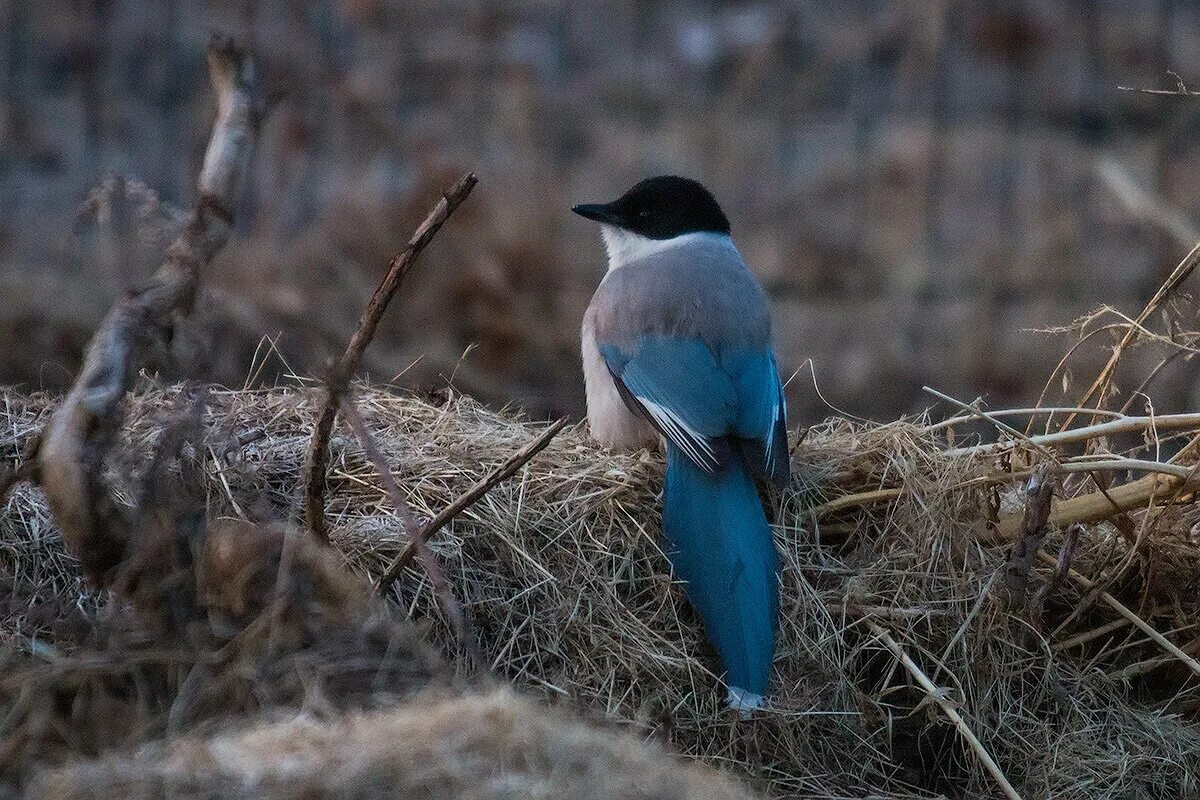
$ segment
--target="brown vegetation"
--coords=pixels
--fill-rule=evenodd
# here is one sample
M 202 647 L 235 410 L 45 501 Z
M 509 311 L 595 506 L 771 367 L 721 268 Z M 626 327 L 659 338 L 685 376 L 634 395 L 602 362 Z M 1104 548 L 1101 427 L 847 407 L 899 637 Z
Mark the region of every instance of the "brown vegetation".
M 437 700 L 418 700 L 388 711 L 351 715 L 326 722 L 303 716 L 206 738 L 191 737 L 143 748 L 132 756 L 114 757 L 61 769 L 44 776 L 29 796 L 46 800 L 123 797 L 134 800 L 202 798 L 284 800 L 295 798 L 380 798 L 507 800 L 528 799 L 748 800 L 748 793 L 711 771 L 679 764 L 658 748 L 575 721 L 562 712 L 550 712 L 507 691 Z
M 679 766 L 653 746 L 573 721 L 489 686 L 496 678 L 637 731 L 685 754 L 746 776 L 774 796 L 828 796 L 1187 797 L 1200 793 L 1200 571 L 1196 563 L 1200 417 L 1155 414 L 1151 390 L 1156 366 L 1123 391 L 1121 367 L 1133 351 L 1153 363 L 1192 359 L 1200 338 L 1187 324 L 1196 311 L 1184 291 L 1197 260 L 1193 250 L 1136 317 L 1103 309 L 1072 328 L 1079 341 L 1108 337 L 1109 360 L 1081 392 L 1070 377 L 1071 353 L 1048 380 L 1074 400 L 1065 408 L 989 409 L 934 393 L 957 409 L 948 421 L 918 417 L 881 425 L 835 418 L 795 436 L 793 485 L 770 497 L 782 566 L 782 623 L 770 703 L 748 721 L 729 714 L 701 628 L 672 579 L 659 534 L 660 461 L 655 454 L 599 452 L 580 429 L 548 429 L 449 391 L 420 398 L 331 377 L 329 385 L 238 391 L 136 379 L 148 357 L 186 346 L 202 269 L 227 231 L 239 163 L 255 120 L 246 99 L 251 71 L 240 50 L 219 39 L 210 51 L 221 110 L 197 202 L 149 287 L 120 301 L 99 329 L 76 385 L 64 399 L 3 393 L 4 505 L 0 534 L 6 553 L 0 771 L 8 787 L 53 797 L 202 795 L 327 796 L 690 796 L 737 796 L 740 790 L 709 772 Z M 291 526 L 313 470 L 319 450 L 329 541 Z M 386 576 L 387 601 L 373 596 L 364 578 Z M 331 401 L 348 413 L 317 435 Z
M 437 686 L 443 697 L 456 683 L 409 623 L 398 621 L 314 530 L 299 534 L 270 522 L 209 515 L 203 490 L 208 439 L 203 417 L 209 390 L 186 384 L 165 410 L 131 503 L 123 502 L 110 470 L 119 454 L 135 450 L 122 439 L 134 377 L 153 355 L 179 347 L 194 319 L 202 272 L 226 240 L 241 181 L 262 118 L 261 88 L 252 56 L 228 38 L 214 35 L 207 52 L 219 111 L 199 180 L 198 199 L 147 287 L 118 301 L 97 330 L 77 382 L 33 435 L 16 441 L 23 459 L 0 479 L 5 498 L 16 482 L 30 479 L 40 487 L 68 552 L 78 560 L 93 589 L 110 589 L 112 602 L 95 615 L 75 615 L 79 634 L 41 641 L 27 608 L 42 597 L 47 561 L 13 571 L 7 609 L 10 625 L 0 697 L 3 713 L 0 775 L 4 788 L 58 796 L 175 796 L 186 773 L 198 794 L 239 796 L 257 782 L 269 796 L 422 795 L 497 797 L 515 794 L 595 798 L 609 791 L 650 797 L 743 796 L 732 783 L 677 764 L 648 746 L 557 717 L 505 695 L 468 697 L 444 705 L 416 706 L 386 717 L 338 718 L 340 711 L 395 705 L 414 690 Z M 439 206 L 441 217 L 420 230 L 383 282 L 343 363 L 334 368 L 319 416 L 329 424 L 310 426 L 323 487 L 329 433 L 339 404 L 393 504 L 466 653 L 476 652 L 464 629 L 461 611 L 383 456 L 345 385 L 406 268 L 475 181 L 468 175 L 466 190 Z M 307 733 L 286 725 L 198 741 L 207 730 L 302 712 L 309 718 Z M 141 750 L 150 763 L 169 767 L 161 774 L 110 755 L 162 737 L 164 743 Z M 224 442 L 218 462 L 268 435 L 265 430 Z M 106 754 L 110 761 L 69 767 L 46 778 L 44 768 Z M 308 773 L 298 775 L 279 744 L 293 756 L 311 748 Z M 178 775 L 167 753 L 184 754 Z M 343 768 L 350 753 L 361 773 Z M 271 760 L 264 778 L 257 756 Z M 264 737 L 278 745 L 255 748 Z

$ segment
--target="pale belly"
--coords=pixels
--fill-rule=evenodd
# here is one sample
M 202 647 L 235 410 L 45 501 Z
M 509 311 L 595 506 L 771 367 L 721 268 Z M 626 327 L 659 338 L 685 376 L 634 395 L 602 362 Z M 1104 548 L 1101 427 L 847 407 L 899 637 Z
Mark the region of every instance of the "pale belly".
M 594 335 L 586 321 L 581 334 L 583 365 L 587 399 L 587 414 L 591 434 L 602 446 L 615 449 L 633 449 L 654 444 L 658 441 L 658 434 L 647 421 L 630 410 L 621 397 L 610 373 L 597 348 Z

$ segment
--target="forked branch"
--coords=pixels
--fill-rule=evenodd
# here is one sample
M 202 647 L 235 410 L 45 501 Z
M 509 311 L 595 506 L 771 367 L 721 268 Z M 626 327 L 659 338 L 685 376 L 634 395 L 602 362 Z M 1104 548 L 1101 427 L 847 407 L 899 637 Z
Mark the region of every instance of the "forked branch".
M 103 474 L 104 461 L 123 420 L 125 395 L 149 348 L 169 342 L 179 321 L 191 315 L 201 278 L 201 271 L 228 240 L 238 191 L 247 168 L 260 123 L 261 95 L 253 58 L 226 36 L 214 35 L 208 47 L 209 75 L 216 93 L 218 112 L 198 183 L 198 199 L 181 233 L 167 249 L 165 260 L 146 288 L 122 298 L 110 309 L 89 345 L 81 371 L 69 393 L 46 425 L 38 457 L 39 476 L 54 516 L 69 549 L 82 560 L 86 574 L 102 585 L 107 584 L 125 551 L 130 523 L 125 512 L 115 503 Z

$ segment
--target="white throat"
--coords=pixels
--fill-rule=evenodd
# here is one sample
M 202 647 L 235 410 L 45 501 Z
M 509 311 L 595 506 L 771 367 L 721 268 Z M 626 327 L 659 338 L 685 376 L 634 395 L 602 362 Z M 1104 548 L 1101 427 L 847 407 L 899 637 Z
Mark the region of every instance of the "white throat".
M 733 248 L 732 240 L 728 235 L 714 232 L 694 232 L 679 235 L 669 239 L 654 239 L 620 228 L 606 224 L 601 224 L 601 232 L 608 256 L 608 271 L 613 271 L 629 263 L 660 252 L 686 246 L 701 241 L 714 241 L 723 243 Z

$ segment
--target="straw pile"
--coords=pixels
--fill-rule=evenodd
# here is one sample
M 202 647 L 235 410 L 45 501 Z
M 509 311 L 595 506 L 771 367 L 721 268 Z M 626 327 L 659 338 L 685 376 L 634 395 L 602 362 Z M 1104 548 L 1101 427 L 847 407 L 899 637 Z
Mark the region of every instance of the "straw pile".
M 919 420 L 877 425 L 835 419 L 806 432 L 795 451 L 797 477 L 791 491 L 772 499 L 782 563 L 783 609 L 772 707 L 749 721 L 736 720 L 723 710 L 714 659 L 663 555 L 659 527 L 661 464 L 656 453 L 616 454 L 595 450 L 581 428 L 567 429 L 510 481 L 496 487 L 431 540 L 493 672 L 520 687 L 625 725 L 702 761 L 753 779 L 759 788 L 778 796 L 995 796 L 998 783 L 981 754 L 985 754 L 1022 797 L 1185 797 L 1200 794 L 1200 684 L 1184 656 L 1172 656 L 1076 581 L 1064 580 L 1044 598 L 1009 597 L 996 582 L 1008 557 L 990 522 L 1025 502 L 1017 481 L 995 483 L 996 459 L 948 452 L 942 432 Z M 431 516 L 538 433 L 542 427 L 451 393 L 419 398 L 367 387 L 357 390 L 359 407 L 417 514 Z M 209 518 L 264 519 L 297 517 L 300 471 L 319 399 L 315 389 L 212 392 L 205 411 L 205 488 Z M 1200 576 L 1192 527 L 1200 517 L 1190 504 L 1149 512 L 1136 550 L 1109 521 L 1089 526 L 1075 548 L 1074 569 L 1104 585 L 1147 622 L 1196 655 Z M 13 590 L 2 630 L 13 645 L 36 654 L 70 610 L 104 607 L 82 585 L 54 530 L 39 492 L 19 487 L 3 509 L 0 531 Z M 405 543 L 399 524 L 369 462 L 341 424 L 333 437 L 330 507 L 332 542 L 353 571 L 376 576 Z M 116 485 L 133 487 L 176 404 L 176 388 L 148 387 L 131 399 L 122 464 L 112 466 Z M 392 597 L 460 667 L 469 673 L 419 566 L 398 581 Z M 19 440 L 46 417 L 49 399 L 6 394 L 0 456 L 11 464 Z M 1021 446 L 1003 460 L 1017 473 L 1034 448 Z M 979 742 L 974 748 L 948 719 L 956 711 Z M 1062 545 L 1062 530 L 1053 526 L 1042 547 L 1053 555 Z M 1060 494 L 1087 493 L 1082 483 L 1064 482 Z M 1036 566 L 1029 595 L 1051 572 Z M 932 696 L 920 686 L 918 672 L 939 688 Z
M 204 739 L 193 737 L 141 749 L 136 755 L 73 766 L 48 774 L 33 788 L 32 796 L 58 800 L 92 798 L 243 798 L 350 797 L 365 798 L 589 798 L 655 798 L 659 800 L 747 800 L 748 796 L 735 785 L 706 770 L 678 765 L 659 749 L 643 745 L 630 737 L 617 737 L 559 714 L 549 714 L 504 690 L 487 694 L 415 702 L 386 712 L 351 716 L 328 723 L 308 718 L 298 718 Z

